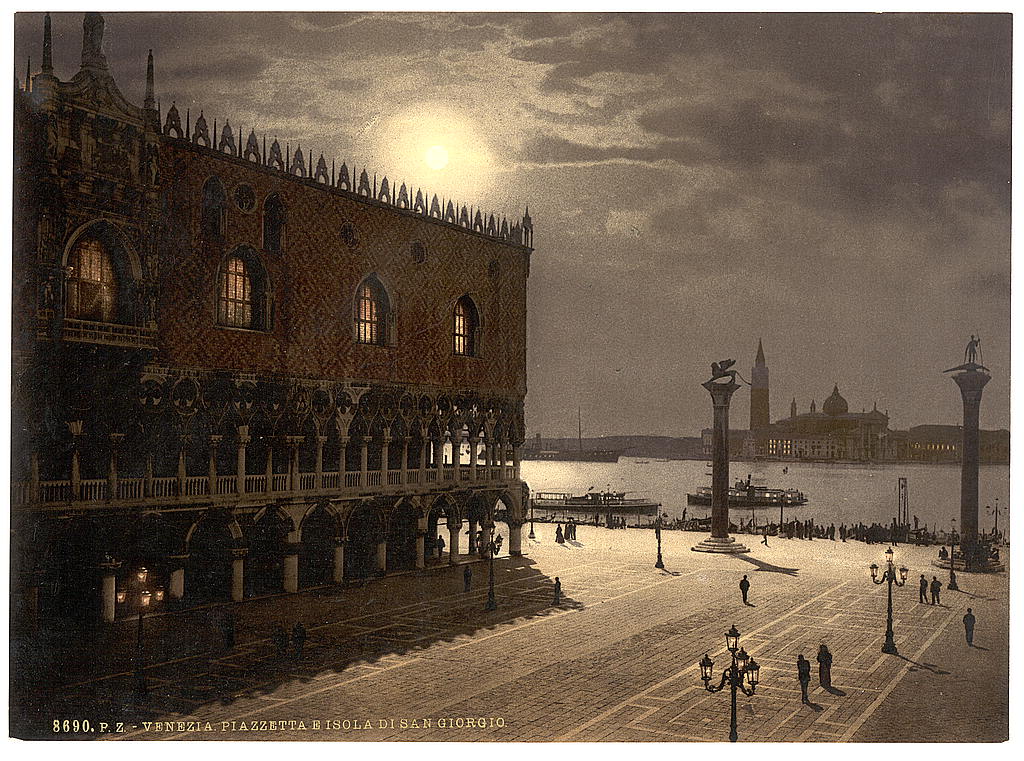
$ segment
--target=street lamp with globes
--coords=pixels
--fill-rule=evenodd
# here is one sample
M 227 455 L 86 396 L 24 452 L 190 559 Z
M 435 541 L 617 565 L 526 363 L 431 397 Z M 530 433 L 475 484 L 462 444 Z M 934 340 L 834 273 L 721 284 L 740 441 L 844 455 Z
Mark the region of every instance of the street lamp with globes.
M 731 665 L 725 668 L 718 686 L 711 685 L 713 662 L 706 653 L 700 662 L 701 676 L 706 690 L 713 693 L 720 692 L 728 684 L 731 694 L 730 742 L 736 742 L 738 738 L 737 731 L 737 690 L 748 696 L 754 695 L 759 679 L 759 664 L 739 646 L 740 634 L 734 624 L 726 634 L 727 648 L 731 655 Z M 743 685 L 745 679 L 748 686 Z
M 888 600 L 886 638 L 882 648 L 882 653 L 897 655 L 898 651 L 894 642 L 892 596 L 892 588 L 894 584 L 901 587 L 905 585 L 909 571 L 905 566 L 901 566 L 898 571 L 898 576 L 893 560 L 893 551 L 891 547 L 886 550 L 886 567 L 880 580 L 878 576 L 879 566 L 873 562 L 870 567 L 871 577 L 874 584 L 888 584 Z

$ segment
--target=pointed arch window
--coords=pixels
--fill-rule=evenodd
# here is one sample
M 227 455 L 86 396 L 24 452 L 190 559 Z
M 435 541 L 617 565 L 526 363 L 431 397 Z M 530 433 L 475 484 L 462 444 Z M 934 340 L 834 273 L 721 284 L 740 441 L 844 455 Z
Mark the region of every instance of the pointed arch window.
M 111 257 L 105 246 L 98 239 L 89 238 L 78 241 L 68 259 L 69 272 L 67 306 L 66 310 L 68 318 L 103 322 L 115 322 L 117 317 L 118 287 L 118 280 Z
M 257 330 L 269 330 L 271 313 L 270 306 L 271 302 L 268 291 L 266 278 L 258 258 L 250 249 L 240 248 L 227 257 L 222 263 L 218 280 L 217 307 L 217 323 L 222 326 Z
M 453 354 L 467 356 L 476 356 L 477 350 L 477 345 L 476 337 L 479 324 L 478 312 L 472 299 L 468 296 L 463 296 L 456 303 L 453 316 Z
M 263 247 L 266 252 L 280 252 L 283 248 L 283 236 L 286 219 L 286 210 L 280 196 L 275 193 L 269 196 L 264 203 L 263 228 Z
M 389 300 L 381 283 L 375 278 L 369 278 L 361 283 L 357 291 L 355 309 L 355 330 L 357 343 L 382 346 L 389 345 L 389 326 L 391 315 Z
M 227 209 L 226 194 L 222 185 L 218 178 L 212 177 L 205 182 L 203 189 L 201 227 L 202 236 L 208 241 L 223 241 L 225 234 Z

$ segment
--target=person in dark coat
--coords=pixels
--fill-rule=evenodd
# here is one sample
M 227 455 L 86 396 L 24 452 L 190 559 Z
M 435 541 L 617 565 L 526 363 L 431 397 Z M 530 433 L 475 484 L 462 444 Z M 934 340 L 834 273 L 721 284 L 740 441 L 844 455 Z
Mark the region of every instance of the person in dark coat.
M 295 658 L 299 659 L 302 657 L 304 645 L 306 638 L 306 632 L 305 628 L 301 622 L 297 622 L 293 627 L 292 636 Z
M 557 524 L 555 539 L 556 543 L 563 544 L 566 542 L 564 537 L 561 523 Z
M 928 603 L 928 598 L 929 584 L 924 574 L 921 573 L 919 583 L 919 602 L 926 604 Z
M 833 657 L 826 645 L 822 643 L 819 648 L 817 659 L 819 666 L 819 681 L 822 687 L 827 690 L 831 689 L 831 670 Z
M 973 639 L 976 620 L 971 608 L 967 608 L 967 612 L 963 618 L 963 622 L 964 626 L 967 645 L 973 647 Z
M 445 540 L 441 534 L 439 534 L 436 543 L 438 560 L 441 560 L 443 551 L 446 544 Z
M 746 605 L 748 604 L 748 594 L 750 587 L 750 583 L 747 577 L 747 575 L 743 575 L 742 579 L 739 583 L 739 587 L 741 591 L 743 603 Z
M 801 652 L 798 656 L 797 660 L 798 678 L 800 686 L 802 698 L 802 703 L 809 704 L 808 689 L 811 677 L 811 665 Z
M 553 599 L 553 605 L 557 606 L 561 604 L 561 595 L 562 591 L 561 586 L 560 579 L 556 576 L 555 581 Z
M 464 566 L 464 591 L 469 592 L 471 588 L 472 578 L 472 567 L 468 564 Z
M 936 576 L 933 576 L 933 579 L 930 585 L 931 597 L 931 605 L 940 604 L 940 592 L 943 584 L 938 580 Z
M 287 652 L 289 640 L 288 634 L 284 626 L 278 624 L 274 631 L 273 640 L 279 657 L 284 657 Z

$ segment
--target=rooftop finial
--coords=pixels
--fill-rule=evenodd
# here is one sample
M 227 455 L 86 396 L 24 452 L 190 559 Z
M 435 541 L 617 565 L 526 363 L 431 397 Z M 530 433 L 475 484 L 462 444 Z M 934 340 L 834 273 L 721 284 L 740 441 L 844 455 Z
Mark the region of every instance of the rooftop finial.
M 91 12 L 85 14 L 83 25 L 83 35 L 82 68 L 91 67 L 103 69 L 107 69 L 107 63 L 102 50 L 104 19 L 100 13 Z
M 154 98 L 154 65 L 152 49 L 150 49 L 148 53 L 146 81 L 146 90 L 144 103 L 144 107 L 148 109 L 153 109 L 155 105 Z
M 42 72 L 47 74 L 52 73 L 52 42 L 51 21 L 50 14 L 46 13 L 44 17 L 43 44 L 43 49 Z

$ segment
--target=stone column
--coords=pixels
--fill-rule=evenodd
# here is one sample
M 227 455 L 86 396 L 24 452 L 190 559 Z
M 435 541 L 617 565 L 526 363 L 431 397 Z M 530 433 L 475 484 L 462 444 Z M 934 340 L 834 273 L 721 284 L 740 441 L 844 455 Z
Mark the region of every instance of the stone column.
M 479 441 L 478 437 L 474 435 L 469 437 L 470 451 L 470 477 L 471 481 L 477 481 L 477 457 Z
M 367 486 L 368 460 L 368 444 L 364 436 L 361 443 L 360 460 L 360 486 Z
M 469 526 L 468 554 L 473 555 L 477 550 L 477 522 L 470 518 Z
M 239 602 L 243 600 L 244 596 L 244 559 L 246 553 L 244 549 L 236 549 L 232 551 L 232 576 L 231 597 L 233 602 Z
M 726 383 L 716 383 L 713 379 L 702 384 L 709 392 L 712 398 L 714 418 L 712 454 L 712 519 L 711 536 L 692 548 L 695 551 L 726 553 L 730 554 L 749 552 L 748 548 L 736 542 L 729 534 L 728 482 L 729 478 L 729 456 L 728 452 L 729 406 L 732 394 L 740 387 L 731 379 Z
M 387 541 L 382 539 L 377 546 L 377 563 L 378 575 L 384 576 L 387 572 Z
M 967 365 L 968 369 L 953 376 L 961 392 L 964 412 L 963 417 L 961 456 L 961 484 L 960 517 L 961 549 L 965 564 L 965 570 L 969 570 L 978 558 L 978 528 L 979 430 L 979 416 L 983 389 L 992 377 L 978 365 Z
M 273 442 L 268 438 L 267 443 L 267 447 L 265 469 L 265 492 L 269 494 L 273 491 Z
M 217 448 L 222 439 L 222 435 L 210 435 L 209 441 L 208 478 L 208 494 L 213 495 L 217 495 L 217 467 L 216 456 Z
M 345 548 L 345 540 L 339 540 L 335 546 L 334 551 L 334 555 L 333 574 L 332 579 L 335 584 L 341 584 L 344 578 Z
M 425 538 L 426 532 L 425 528 L 418 528 L 416 536 L 416 557 L 415 562 L 417 570 L 425 569 Z
M 83 424 L 81 420 L 68 422 L 68 426 L 72 436 L 71 472 L 70 476 L 72 496 L 73 500 L 79 500 L 81 496 L 80 446 L 79 441 L 83 431 Z
M 522 532 L 523 522 L 514 521 L 510 518 L 508 523 L 509 535 L 509 555 L 514 557 L 522 555 Z
M 409 442 L 409 436 L 404 436 L 401 440 L 402 444 L 401 467 L 401 480 L 403 485 L 407 483 L 408 458 Z
M 238 439 L 236 461 L 236 493 L 243 496 L 246 492 L 246 447 L 250 440 L 248 425 L 244 426 L 238 426 Z
M 516 480 L 520 480 L 521 452 L 522 448 L 521 445 L 513 445 L 512 451 L 514 474 Z
M 349 443 L 349 436 L 341 436 L 339 439 L 339 443 L 340 449 L 338 466 L 339 478 L 339 488 L 345 488 L 345 476 L 347 464 L 347 447 Z
M 428 449 L 429 443 L 427 437 L 422 440 L 419 466 L 420 476 L 420 482 L 421 488 L 426 482 L 426 474 L 428 462 Z
M 143 488 L 144 486 L 144 497 L 149 498 L 154 497 L 154 478 L 153 455 L 152 453 L 147 453 L 146 457 L 145 474 Z
M 449 538 L 448 548 L 449 552 L 449 565 L 454 565 L 458 563 L 459 553 L 459 545 L 462 523 L 448 522 Z
M 325 444 L 327 440 L 327 436 L 317 436 L 316 443 L 317 443 L 315 465 L 315 476 L 314 487 L 317 491 L 323 488 L 323 452 Z
M 443 471 L 443 450 L 444 442 L 443 438 L 433 442 L 434 446 L 434 466 L 439 471 Z M 438 480 L 441 479 L 440 475 Z
M 380 464 L 381 478 L 381 482 L 384 487 L 388 484 L 389 458 L 389 448 L 390 442 L 389 429 L 385 427 L 381 447 L 381 460 Z
M 40 489 L 39 487 L 40 481 L 39 458 L 38 451 L 33 451 L 30 455 L 30 500 L 33 504 L 37 504 L 40 499 Z
M 100 565 L 103 571 L 102 582 L 102 618 L 104 622 L 110 623 L 114 622 L 116 615 L 116 571 L 120 564 L 116 562 L 110 562 Z
M 186 466 L 186 456 L 185 452 L 186 442 L 183 436 L 179 446 L 177 473 L 177 496 L 182 497 L 185 493 L 185 487 L 187 475 Z
M 118 499 L 119 478 L 118 473 L 118 464 L 119 448 L 126 435 L 119 433 L 112 433 L 110 436 L 111 447 L 108 474 L 108 499 L 113 500 Z
M 287 441 L 289 448 L 288 481 L 288 490 L 294 492 L 300 490 L 299 465 L 299 446 L 304 441 L 304 436 L 288 436 Z
M 167 559 L 174 564 L 170 573 L 168 593 L 170 599 L 178 601 L 184 599 L 185 577 L 185 556 L 174 556 Z
M 287 546 L 285 551 L 283 567 L 283 585 L 285 593 L 294 593 L 298 591 L 299 574 L 298 570 L 300 546 L 299 535 L 299 531 L 294 531 L 289 533 Z

